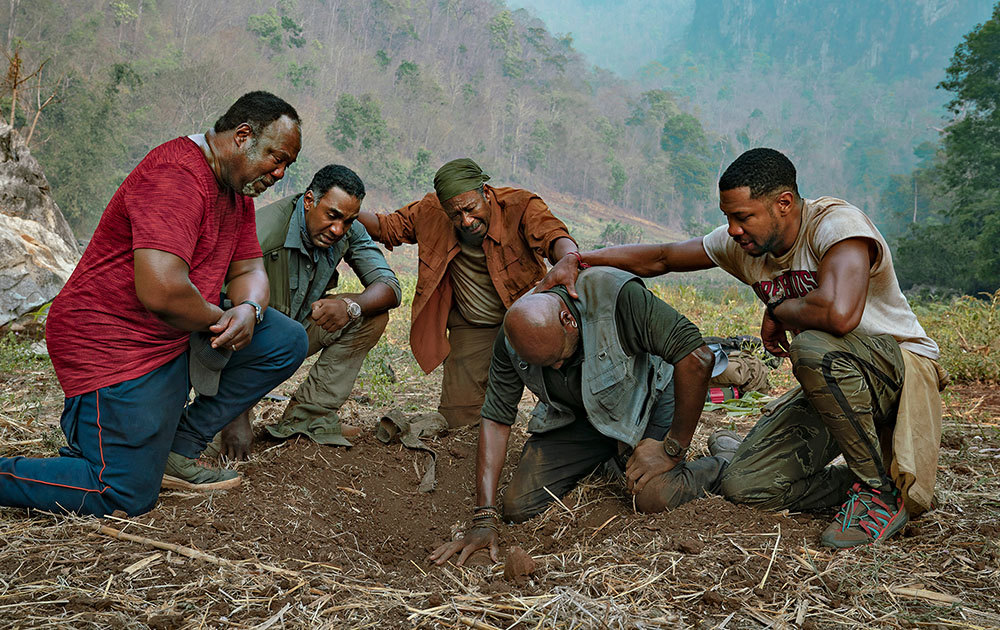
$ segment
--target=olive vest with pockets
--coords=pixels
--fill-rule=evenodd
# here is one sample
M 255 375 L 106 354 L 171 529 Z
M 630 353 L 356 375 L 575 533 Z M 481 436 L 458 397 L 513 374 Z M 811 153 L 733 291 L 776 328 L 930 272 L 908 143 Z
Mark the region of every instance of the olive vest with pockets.
M 621 344 L 615 319 L 618 296 L 626 283 L 633 280 L 641 282 L 638 276 L 612 268 L 602 267 L 586 269 L 580 273 L 576 286 L 579 297 L 577 304 L 581 317 L 580 325 L 584 356 L 581 372 L 581 393 L 589 422 L 602 434 L 634 447 L 643 436 L 656 400 L 672 381 L 674 367 L 660 357 L 643 352 L 633 356 L 626 353 Z M 543 367 L 529 364 L 519 357 L 508 341 L 506 346 L 518 374 L 524 383 L 539 399 L 528 425 L 528 432 L 542 433 L 566 426 L 576 419 L 572 411 L 565 406 L 550 400 L 544 384 Z
M 291 273 L 288 249 L 284 247 L 290 223 L 301 193 L 283 199 L 257 210 L 256 215 L 257 236 L 262 250 L 264 266 L 268 276 L 270 288 L 270 307 L 288 316 L 298 312 L 305 297 L 306 290 L 299 291 L 297 274 Z M 337 286 L 339 273 L 335 271 L 326 289 L 331 290 Z M 336 243 L 346 249 L 347 240 L 342 238 L 343 243 Z

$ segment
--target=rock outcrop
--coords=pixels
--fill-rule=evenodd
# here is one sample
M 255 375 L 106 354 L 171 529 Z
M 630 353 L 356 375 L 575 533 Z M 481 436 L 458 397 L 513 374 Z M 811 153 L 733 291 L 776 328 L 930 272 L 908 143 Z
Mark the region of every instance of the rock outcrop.
M 69 277 L 80 258 L 80 250 L 69 226 L 50 194 L 49 185 L 38 163 L 31 155 L 20 136 L 8 125 L 0 123 L 0 326 L 36 309 L 52 300 Z

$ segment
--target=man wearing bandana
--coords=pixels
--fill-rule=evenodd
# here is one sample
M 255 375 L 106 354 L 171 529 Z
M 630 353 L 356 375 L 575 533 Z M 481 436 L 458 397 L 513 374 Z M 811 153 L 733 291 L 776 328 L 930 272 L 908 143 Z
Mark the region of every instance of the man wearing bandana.
M 530 290 L 545 275 L 545 257 L 554 263 L 578 248 L 562 221 L 556 218 L 537 194 L 516 188 L 495 188 L 484 183 L 490 179 L 472 159 L 464 158 L 450 161 L 438 170 L 434 179 L 434 192 L 387 215 L 362 210 L 358 218 L 373 238 L 391 248 L 406 243 L 418 245 L 418 279 L 412 306 L 410 345 L 417 362 L 427 374 L 444 362 L 444 372 L 439 410 L 452 428 L 478 423 L 485 392 L 493 344 L 507 310 L 516 299 Z

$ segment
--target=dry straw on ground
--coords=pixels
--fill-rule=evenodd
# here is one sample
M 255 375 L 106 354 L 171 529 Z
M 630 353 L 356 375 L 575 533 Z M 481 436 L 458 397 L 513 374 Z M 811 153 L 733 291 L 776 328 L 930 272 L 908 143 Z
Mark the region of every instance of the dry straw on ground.
M 596 475 L 537 519 L 503 529 L 503 548 L 518 545 L 534 558 L 536 569 L 524 585 L 505 581 L 503 559 L 495 565 L 481 552 L 465 567 L 429 565 L 424 559 L 436 544 L 465 526 L 472 503 L 475 430 L 458 431 L 436 441 L 440 482 L 432 496 L 416 493 L 424 456 L 365 437 L 349 450 L 306 444 L 261 442 L 251 462 L 238 465 L 248 476 L 240 491 L 204 496 L 178 492 L 164 493 L 155 511 L 141 517 L 95 519 L 0 509 L 0 628 L 458 628 L 462 629 L 819 628 L 1000 628 L 1000 395 L 991 384 L 965 383 L 948 390 L 937 509 L 910 523 L 901 535 L 874 547 L 835 552 L 818 547 L 818 535 L 832 514 L 769 514 L 708 497 L 659 516 L 636 515 L 614 477 Z M 47 361 L 21 358 L 14 369 L 5 369 L 0 384 L 0 454 L 50 455 L 59 442 L 57 420 L 62 398 Z M 436 377 L 424 377 L 405 361 L 405 316 L 395 316 L 386 344 L 374 354 L 344 414 L 369 427 L 390 402 L 416 410 L 435 404 Z M 705 415 L 694 444 L 704 455 L 704 439 L 712 429 L 731 425 L 744 432 L 755 418 L 731 418 L 716 412 Z M 281 408 L 270 401 L 259 408 L 258 432 Z

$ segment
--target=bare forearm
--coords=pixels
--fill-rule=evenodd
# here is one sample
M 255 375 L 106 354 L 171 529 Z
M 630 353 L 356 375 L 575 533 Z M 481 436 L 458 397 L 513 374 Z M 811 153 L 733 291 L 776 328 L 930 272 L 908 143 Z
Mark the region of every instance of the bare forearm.
M 509 438 L 511 427 L 507 425 L 483 418 L 480 425 L 480 431 L 478 445 L 476 466 L 477 470 L 477 505 L 495 505 L 499 477 L 505 461 L 507 445 Z
M 583 262 L 597 266 L 612 266 L 635 274 L 642 277 L 650 277 L 672 272 L 682 272 L 706 269 L 716 266 L 707 254 L 700 237 L 681 242 L 657 244 L 636 244 L 615 246 L 582 253 Z
M 842 336 L 854 330 L 860 322 L 863 312 L 864 304 L 838 304 L 837 298 L 822 290 L 814 290 L 803 297 L 786 300 L 774 308 L 774 315 L 788 330 L 818 330 L 838 336 Z
M 663 274 L 668 271 L 662 260 L 661 245 L 632 244 L 609 247 L 581 253 L 583 262 L 592 266 L 609 266 L 624 270 L 642 277 L 649 277 Z
M 675 365 L 674 378 L 675 405 L 674 418 L 669 434 L 683 446 L 689 445 L 696 429 L 704 403 L 714 361 L 714 356 L 706 346 L 702 346 L 687 355 Z
M 227 295 L 234 305 L 238 305 L 248 300 L 255 302 L 263 308 L 267 307 L 269 303 L 269 285 L 265 269 L 261 268 L 245 272 L 230 279 L 228 284 Z
M 161 291 L 155 300 L 144 301 L 144 306 L 159 319 L 168 325 L 186 331 L 207 331 L 210 326 L 218 322 L 223 313 L 222 309 L 204 300 L 197 288 L 189 282 L 179 283 L 169 286 L 162 286 Z
M 870 269 L 876 259 L 877 251 L 872 241 L 860 238 L 853 238 L 839 242 L 830 248 L 821 260 L 818 271 L 818 287 L 802 297 L 785 301 L 773 307 L 773 316 L 789 330 L 818 330 L 842 337 L 860 324 L 864 311 L 869 284 Z
M 370 285 L 360 294 L 356 298 L 357 303 L 361 306 L 362 314 L 367 316 L 379 314 L 387 311 L 400 305 L 395 292 L 388 284 L 377 280 Z
M 549 260 L 554 264 L 570 253 L 578 251 L 578 248 L 576 244 L 572 239 L 564 237 L 560 237 L 553 242 L 551 248 L 551 254 Z

